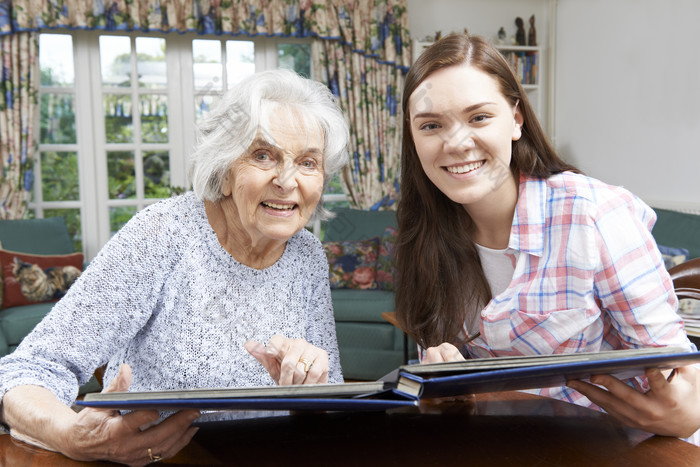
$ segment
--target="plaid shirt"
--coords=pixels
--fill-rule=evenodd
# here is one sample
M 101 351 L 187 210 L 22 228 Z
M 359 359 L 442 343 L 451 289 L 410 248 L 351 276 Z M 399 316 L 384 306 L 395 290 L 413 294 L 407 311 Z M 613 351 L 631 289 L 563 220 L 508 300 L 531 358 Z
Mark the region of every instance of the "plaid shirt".
M 481 312 L 480 336 L 468 344 L 466 350 L 473 358 L 499 356 L 591 352 L 616 349 L 676 345 L 693 348 L 684 331 L 683 324 L 676 311 L 678 304 L 671 281 L 650 230 L 656 219 L 654 211 L 628 191 L 579 174 L 564 172 L 545 180 L 521 177 L 518 200 L 506 255 L 511 255 L 515 265 L 513 278 L 506 290 L 494 297 Z M 584 395 L 565 387 L 539 389 L 534 393 L 587 406 L 594 406 Z M 630 381 L 641 390 L 648 390 L 645 378 Z

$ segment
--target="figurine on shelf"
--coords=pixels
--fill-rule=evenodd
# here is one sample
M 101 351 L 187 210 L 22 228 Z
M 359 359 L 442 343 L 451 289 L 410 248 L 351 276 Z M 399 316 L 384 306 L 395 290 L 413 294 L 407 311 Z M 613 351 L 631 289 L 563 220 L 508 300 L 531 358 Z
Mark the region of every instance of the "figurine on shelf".
M 505 27 L 500 27 L 497 34 L 497 44 L 500 45 L 505 45 L 507 36 L 506 32 L 504 28 Z
M 523 19 L 520 17 L 516 17 L 515 22 L 517 29 L 516 35 L 516 39 L 517 45 L 526 45 L 526 42 L 524 24 Z
M 435 40 L 436 42 L 440 40 L 442 36 L 442 35 L 441 31 L 436 31 L 435 36 Z
M 533 14 L 529 19 L 530 27 L 528 33 L 528 40 L 527 45 L 531 46 L 535 46 L 537 45 L 536 34 L 535 21 L 535 17 Z

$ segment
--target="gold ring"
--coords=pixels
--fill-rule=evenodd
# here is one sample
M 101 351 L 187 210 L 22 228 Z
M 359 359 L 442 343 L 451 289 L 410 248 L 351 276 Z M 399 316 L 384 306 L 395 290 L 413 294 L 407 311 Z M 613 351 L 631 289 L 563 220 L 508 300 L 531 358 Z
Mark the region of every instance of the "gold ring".
M 303 364 L 304 366 L 304 372 L 308 372 L 312 367 L 313 365 L 313 361 L 308 360 L 304 358 L 300 358 L 298 361 L 298 362 Z
M 159 455 L 153 454 L 151 448 L 148 448 L 148 452 L 151 462 L 157 462 L 162 460 L 162 457 Z

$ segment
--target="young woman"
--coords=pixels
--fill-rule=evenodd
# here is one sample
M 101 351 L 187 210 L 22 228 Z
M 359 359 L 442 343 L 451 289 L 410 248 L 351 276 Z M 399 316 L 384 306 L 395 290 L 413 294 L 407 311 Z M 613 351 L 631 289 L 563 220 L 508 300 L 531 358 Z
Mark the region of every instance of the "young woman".
M 693 349 L 676 312 L 677 299 L 650 230 L 656 218 L 653 211 L 630 192 L 585 176 L 559 158 L 547 140 L 519 82 L 497 50 L 480 38 L 451 34 L 425 51 L 407 74 L 403 101 L 404 125 L 397 261 L 398 280 L 395 307 L 400 324 L 424 348 L 423 362 L 512 355 L 547 354 L 675 345 Z M 574 380 L 566 387 L 540 389 L 537 393 L 584 405 L 598 406 L 632 426 L 659 434 L 688 437 L 700 427 L 700 371 L 693 367 L 679 368 L 670 382 L 659 370 L 649 370 L 646 377 L 623 382 L 609 376 L 593 377 L 593 382 L 605 388 Z

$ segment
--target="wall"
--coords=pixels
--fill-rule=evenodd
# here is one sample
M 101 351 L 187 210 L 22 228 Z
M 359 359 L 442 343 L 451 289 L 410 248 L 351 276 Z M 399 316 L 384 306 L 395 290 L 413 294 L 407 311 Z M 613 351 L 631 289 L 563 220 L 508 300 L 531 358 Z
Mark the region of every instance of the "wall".
M 653 206 L 700 209 L 700 152 L 696 141 L 700 133 L 700 52 L 697 29 L 700 18 L 700 3 L 695 0 L 588 0 L 559 0 L 557 14 L 557 36 L 555 114 L 554 126 L 555 142 L 562 155 L 591 175 L 611 183 L 625 186 Z
M 435 0 L 431 1 L 419 0 L 407 0 L 410 32 L 414 39 L 422 40 L 427 36 L 434 36 L 436 31 L 441 31 L 443 35 L 453 32 L 462 32 L 466 27 L 471 34 L 478 35 L 493 41 L 500 27 L 504 27 L 508 40 L 516 34 L 515 17 L 521 17 L 525 24 L 526 36 L 529 29 L 528 19 L 534 14 L 538 45 L 542 48 L 544 55 L 550 52 L 548 32 L 554 30 L 550 22 L 550 0 Z M 546 91 L 549 80 L 548 60 L 543 60 L 539 69 L 541 89 L 538 93 L 527 93 L 542 123 L 546 129 L 549 122 L 548 114 L 552 113 Z
M 514 19 L 518 15 L 526 19 L 533 12 L 537 17 L 538 38 L 548 52 L 554 54 L 552 101 L 547 103 L 550 134 L 560 154 L 590 175 L 610 183 L 625 186 L 653 206 L 700 210 L 700 150 L 694 140 L 700 135 L 700 41 L 696 32 L 700 13 L 700 2 L 693 0 L 561 0 L 554 2 L 548 0 L 433 0 L 408 0 L 409 22 L 412 36 L 419 39 L 440 29 L 444 32 L 460 31 L 466 26 L 472 33 L 492 37 L 500 26 L 505 26 L 509 35 L 515 32 Z M 549 30 L 557 35 L 551 44 L 547 42 Z M 550 13 L 549 3 L 557 4 L 555 13 Z
M 503 25 L 509 37 L 515 34 L 516 28 L 514 21 L 518 15 L 525 21 L 526 33 L 529 26 L 527 21 L 531 14 L 536 14 L 536 27 L 543 32 L 548 29 L 548 2 L 544 0 L 437 0 L 430 1 L 420 0 L 407 0 L 409 16 L 409 25 L 412 37 L 416 39 L 422 39 L 427 35 L 434 35 L 436 30 L 441 30 L 444 35 L 450 32 L 461 32 L 466 26 L 471 34 L 476 34 L 491 39 L 495 36 L 499 28 Z M 547 39 L 543 35 L 539 35 L 540 40 Z

